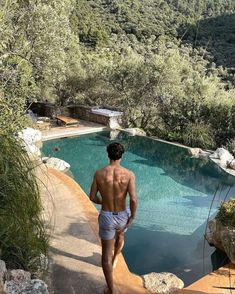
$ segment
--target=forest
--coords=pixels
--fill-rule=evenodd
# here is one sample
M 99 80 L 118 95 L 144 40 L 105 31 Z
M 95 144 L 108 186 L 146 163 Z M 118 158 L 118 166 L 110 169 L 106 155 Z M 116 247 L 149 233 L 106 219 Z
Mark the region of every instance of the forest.
M 63 106 L 72 103 L 107 106 L 118 108 L 124 112 L 124 124 L 128 127 L 139 127 L 145 130 L 148 134 L 194 146 L 210 149 L 225 145 L 231 152 L 235 153 L 235 29 L 235 2 L 231 0 L 100 0 L 93 1 L 76 0 L 2 0 L 0 11 L 0 126 L 1 132 L 14 132 L 25 124 L 24 113 L 26 104 L 35 101 L 49 101 Z

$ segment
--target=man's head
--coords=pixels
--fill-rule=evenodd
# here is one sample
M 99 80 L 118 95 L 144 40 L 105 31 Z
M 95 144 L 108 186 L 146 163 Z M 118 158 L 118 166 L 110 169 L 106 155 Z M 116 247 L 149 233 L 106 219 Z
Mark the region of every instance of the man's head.
M 125 151 L 123 145 L 119 144 L 121 143 L 113 142 L 115 143 L 112 143 L 107 146 L 107 150 L 108 156 L 110 160 L 117 160 L 121 159 L 122 155 L 124 152 Z

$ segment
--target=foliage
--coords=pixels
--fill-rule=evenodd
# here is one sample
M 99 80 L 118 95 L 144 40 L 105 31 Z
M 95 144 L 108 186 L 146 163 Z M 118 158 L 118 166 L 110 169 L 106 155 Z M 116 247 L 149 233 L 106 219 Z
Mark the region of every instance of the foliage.
M 229 140 L 226 146 L 229 151 L 235 156 L 235 138 L 230 140 Z
M 213 134 L 210 126 L 203 124 L 189 124 L 186 128 L 183 134 L 183 143 L 189 146 L 195 147 L 208 148 L 212 148 L 216 147 L 214 145 Z
M 106 0 L 89 1 L 81 0 L 19 1 L 4 1 L 0 9 L 1 38 L 0 53 L 1 62 L 0 77 L 0 102 L 3 106 L 0 111 L 0 128 L 6 132 L 22 127 L 25 123 L 24 117 L 25 107 L 30 102 L 36 100 L 53 101 L 60 105 L 72 103 L 84 103 L 90 105 L 107 105 L 120 108 L 124 113 L 124 125 L 143 128 L 148 134 L 157 135 L 167 139 L 182 141 L 184 132 L 193 126 L 209 125 L 213 135 L 212 142 L 205 139 L 205 146 L 220 145 L 234 138 L 235 113 L 233 63 L 234 54 L 233 25 L 233 15 L 235 11 L 234 1 L 230 0 L 223 2 L 215 0 L 197 1 L 180 0 L 176 1 L 168 0 L 130 0 L 126 1 Z M 184 137 L 185 142 L 193 141 Z M 15 117 L 10 114 L 15 113 Z
M 219 211 L 216 217 L 224 226 L 233 227 L 234 229 L 235 225 L 235 199 L 231 199 L 227 201 L 222 203 L 219 209 Z
M 42 208 L 38 186 L 33 171 L 33 167 L 26 152 L 21 145 L 19 141 L 12 137 L 1 135 L 0 138 L 0 223 L 0 247 L 1 257 L 7 264 L 9 268 L 20 268 L 34 272 L 40 267 L 40 259 L 42 254 L 46 256 L 48 247 L 48 237 L 45 231 L 43 220 L 41 218 Z

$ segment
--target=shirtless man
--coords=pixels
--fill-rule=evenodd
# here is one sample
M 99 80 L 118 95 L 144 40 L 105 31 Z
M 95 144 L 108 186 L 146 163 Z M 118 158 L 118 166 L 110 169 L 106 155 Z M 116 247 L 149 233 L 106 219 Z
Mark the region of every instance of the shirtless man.
M 133 173 L 125 168 L 121 167 L 120 162 L 125 148 L 119 143 L 110 143 L 107 148 L 108 156 L 110 160 L 110 164 L 95 173 L 90 193 L 90 200 L 97 204 L 100 204 L 102 208 L 100 212 L 98 220 L 99 224 L 99 235 L 101 239 L 102 247 L 102 266 L 108 289 L 107 293 L 112 294 L 117 293 L 115 290 L 113 280 L 113 268 L 116 264 L 118 256 L 121 252 L 124 242 L 124 233 L 134 220 L 137 207 L 137 199 L 136 192 L 135 177 Z M 128 192 L 130 200 L 130 209 L 126 209 L 126 198 Z M 101 197 L 96 194 L 99 190 Z

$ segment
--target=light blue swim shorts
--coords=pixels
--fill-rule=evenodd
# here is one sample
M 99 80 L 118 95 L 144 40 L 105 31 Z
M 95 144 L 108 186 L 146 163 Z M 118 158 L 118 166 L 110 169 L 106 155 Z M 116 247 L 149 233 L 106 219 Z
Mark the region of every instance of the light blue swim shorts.
M 99 228 L 99 235 L 102 240 L 110 240 L 115 238 L 117 230 L 121 230 L 125 227 L 130 216 L 130 209 L 126 209 L 126 210 L 119 212 L 113 212 L 101 210 L 98 218 Z

